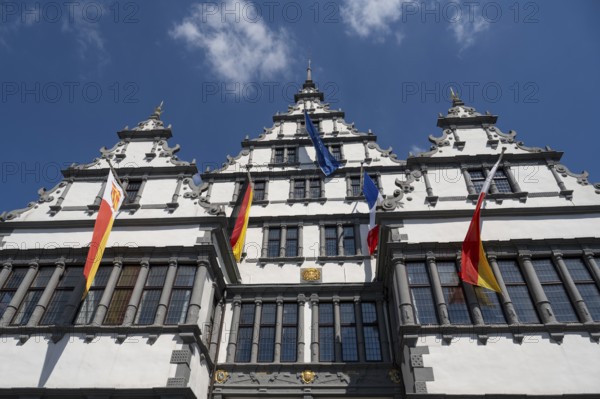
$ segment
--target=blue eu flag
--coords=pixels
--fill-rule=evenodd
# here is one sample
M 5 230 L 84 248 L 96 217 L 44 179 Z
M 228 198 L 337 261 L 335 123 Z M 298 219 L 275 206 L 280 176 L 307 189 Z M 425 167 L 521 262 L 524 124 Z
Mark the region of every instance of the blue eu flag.
M 306 109 L 304 112 L 306 129 L 315 149 L 318 163 L 325 176 L 331 175 L 334 171 L 340 167 L 339 163 L 332 155 L 324 144 L 308 115 Z

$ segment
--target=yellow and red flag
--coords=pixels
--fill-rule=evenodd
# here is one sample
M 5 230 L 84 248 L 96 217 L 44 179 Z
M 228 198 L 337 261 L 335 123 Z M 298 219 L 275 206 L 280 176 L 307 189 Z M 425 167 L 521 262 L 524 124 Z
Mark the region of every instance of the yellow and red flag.
M 463 281 L 470 284 L 486 288 L 500 293 L 501 289 L 487 260 L 481 239 L 481 224 L 480 215 L 482 206 L 487 192 L 502 158 L 503 151 L 498 160 L 489 173 L 481 189 L 475 211 L 462 246 L 461 257 L 461 265 L 460 276 Z
M 236 262 L 240 262 L 243 250 L 248 223 L 250 210 L 253 197 L 253 190 L 251 181 L 249 175 L 247 179 L 243 184 L 237 200 L 232 212 L 230 219 L 230 242 Z
M 115 177 L 111 168 L 109 172 L 107 181 L 99 209 L 94 228 L 92 239 L 83 273 L 86 280 L 86 286 L 82 297 L 85 297 L 93 281 L 101 261 L 113 224 L 116 215 L 120 207 L 124 200 L 124 192 L 121 186 Z

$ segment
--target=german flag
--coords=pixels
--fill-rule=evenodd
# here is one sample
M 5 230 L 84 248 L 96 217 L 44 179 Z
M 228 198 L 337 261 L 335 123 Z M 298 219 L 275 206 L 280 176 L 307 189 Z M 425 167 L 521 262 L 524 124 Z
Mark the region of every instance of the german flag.
M 112 228 L 115 217 L 124 199 L 124 192 L 120 184 L 113 173 L 112 168 L 109 171 L 107 181 L 95 223 L 91 242 L 83 273 L 86 281 L 85 290 L 83 294 L 84 299 L 93 281 L 103 256 L 104 251 Z
M 230 242 L 236 262 L 240 262 L 241 257 L 243 250 L 248 223 L 250 210 L 253 197 L 253 192 L 252 183 L 249 176 L 243 184 L 237 200 L 230 217 L 230 224 L 229 228 L 230 234 Z
M 492 290 L 501 293 L 501 289 L 487 260 L 483 245 L 481 239 L 481 224 L 480 215 L 482 206 L 487 192 L 502 158 L 503 150 L 498 160 L 489 173 L 479 195 L 477 205 L 466 236 L 462 245 L 460 277 L 464 282 Z

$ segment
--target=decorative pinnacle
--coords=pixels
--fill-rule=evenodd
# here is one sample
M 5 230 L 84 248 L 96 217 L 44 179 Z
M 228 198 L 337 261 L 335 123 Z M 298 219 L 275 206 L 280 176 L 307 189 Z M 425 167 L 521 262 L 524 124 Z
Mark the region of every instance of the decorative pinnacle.
M 311 64 L 311 60 L 309 57 L 308 61 L 307 76 L 307 81 L 312 81 Z
M 165 101 L 161 101 L 160 105 L 156 107 L 153 113 L 150 117 L 149 119 L 160 120 L 160 117 L 163 111 L 162 109 L 164 102 Z
M 464 103 L 454 91 L 452 87 L 450 87 L 450 99 L 452 100 L 452 104 L 453 106 L 457 106 L 464 105 Z

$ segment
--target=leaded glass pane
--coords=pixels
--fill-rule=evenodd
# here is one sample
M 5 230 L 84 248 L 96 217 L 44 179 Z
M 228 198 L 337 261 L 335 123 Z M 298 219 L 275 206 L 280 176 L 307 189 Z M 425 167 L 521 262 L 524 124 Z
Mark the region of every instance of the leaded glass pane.
M 517 262 L 513 260 L 498 260 L 497 263 L 505 283 L 507 284 L 516 283 L 525 283 Z
M 456 266 L 454 262 L 449 262 L 445 261 L 443 262 L 436 262 L 437 267 L 440 280 L 442 285 L 459 285 L 459 279 L 456 270 Z
M 128 304 L 132 293 L 132 289 L 116 289 L 111 300 L 104 323 L 108 325 L 119 325 L 122 323 L 126 310 Z
M 337 226 L 329 226 L 325 228 L 326 250 L 326 256 L 338 256 L 337 235 Z
M 425 264 L 420 262 L 411 262 L 406 264 L 406 269 L 408 277 L 409 283 L 411 285 L 428 285 L 430 284 L 428 275 Z
M 363 332 L 365 343 L 365 351 L 366 361 L 382 361 L 381 352 L 380 341 L 378 328 L 374 326 L 366 326 L 363 328 Z
M 10 276 L 6 282 L 3 288 L 6 289 L 12 289 L 16 290 L 20 285 L 24 278 L 27 272 L 27 269 L 23 268 L 14 268 Z
M 260 201 L 265 199 L 265 182 L 254 182 L 253 199 L 256 201 Z
M 276 318 L 276 305 L 271 303 L 269 304 L 265 304 L 262 306 L 261 319 L 261 325 L 270 324 L 275 324 Z
M 497 293 L 491 290 L 476 286 L 475 285 L 474 289 L 483 318 L 486 324 L 506 324 L 506 320 Z
M 297 358 L 297 327 L 283 327 L 282 330 L 281 358 L 281 362 L 295 362 Z
M 367 324 L 376 323 L 377 321 L 377 314 L 376 307 L 375 303 L 366 302 L 362 302 L 361 304 L 362 314 L 362 318 L 363 324 Z
M 322 362 L 333 362 L 335 354 L 334 351 L 334 327 L 319 327 L 319 360 Z
M 320 304 L 319 307 L 319 324 L 333 324 L 333 305 L 329 303 L 330 304 Z
M 559 276 L 551 260 L 549 259 L 539 259 L 532 262 L 535 270 L 541 283 L 552 283 L 561 281 Z
M 543 285 L 544 291 L 550 302 L 551 307 L 554 311 L 556 318 L 559 322 L 577 322 L 578 319 L 576 314 L 565 290 L 561 284 L 546 284 L 548 285 Z
M 68 267 L 65 271 L 58 284 L 58 288 L 65 288 L 69 287 L 74 288 L 78 282 L 84 280 L 83 273 L 83 267 Z
M 293 257 L 298 256 L 298 228 L 292 228 L 288 227 L 286 234 L 286 257 Z
M 594 321 L 600 321 L 600 293 L 595 283 L 578 283 L 577 287 L 580 293 L 586 304 L 588 310 Z
M 354 304 L 352 303 L 342 303 L 339 305 L 340 311 L 340 321 L 342 325 L 347 324 L 351 324 L 355 323 L 355 315 Z
M 274 358 L 274 349 L 275 327 L 261 327 L 259 335 L 259 343 L 257 361 L 260 362 L 273 362 Z
M 507 285 L 507 290 L 517 314 L 518 318 L 521 323 L 538 323 L 540 322 L 534 305 L 526 285 L 513 285 L 511 286 Z
M 245 303 L 241 305 L 240 315 L 240 319 L 239 324 L 242 325 L 254 325 L 255 305 L 250 303 Z
M 195 276 L 197 268 L 196 266 L 178 266 L 177 271 L 176 277 L 174 282 L 174 286 L 181 287 L 192 287 L 194 283 Z
M 310 198 L 320 198 L 321 196 L 321 183 L 320 179 L 312 179 L 309 181 L 310 185 L 310 189 L 309 194 Z
M 32 288 L 42 288 L 46 287 L 53 273 L 54 273 L 55 267 L 44 267 L 40 268 L 36 277 L 31 285 Z
M 437 324 L 438 322 L 436 314 L 436 309 L 432 293 L 430 287 L 412 287 L 411 290 L 412 298 L 415 309 L 415 316 L 418 323 L 423 325 L 430 324 Z
M 148 287 L 162 287 L 166 278 L 167 268 L 166 266 L 153 266 L 149 271 L 149 272 L 145 286 Z
M 305 197 L 305 181 L 303 180 L 295 180 L 294 183 L 294 198 L 299 199 L 301 199 Z
M 37 290 L 28 292 L 23 301 L 12 323 L 12 324 L 17 325 L 26 325 L 30 317 L 42 294 L 42 290 Z
M 291 324 L 296 325 L 297 323 L 298 307 L 296 304 L 291 303 L 287 303 L 283 305 L 283 317 L 282 324 L 287 325 Z
M 284 161 L 284 148 L 275 148 L 274 153 L 274 163 L 283 163 Z
M 51 325 L 56 323 L 69 299 L 72 292 L 72 290 L 57 290 L 54 294 L 44 315 L 40 322 L 41 325 Z
M 191 289 L 174 289 L 171 294 L 171 298 L 167 312 L 165 324 L 181 324 L 185 323 L 187 311 L 191 294 Z
M 343 239 L 344 247 L 344 255 L 356 255 L 356 245 L 354 231 L 354 226 L 343 226 L 344 241 Z
M 571 276 L 574 281 L 594 281 L 588 269 L 582 259 L 576 258 L 565 258 L 564 261 L 568 269 Z
M 145 290 L 142 295 L 141 301 L 139 307 L 136 317 L 135 323 L 141 325 L 148 325 L 153 324 L 156 313 L 161 294 L 161 290 Z
M 351 185 L 352 195 L 356 197 L 361 195 L 360 178 L 361 177 L 357 176 L 355 177 L 351 177 L 350 180 Z
M 349 327 L 341 327 L 342 351 L 342 361 L 358 361 L 358 352 L 356 336 L 356 328 L 353 326 Z
M 280 252 L 280 248 L 281 240 L 280 242 L 281 232 L 280 228 L 270 227 L 268 233 L 268 250 L 267 257 L 279 257 Z
M 79 313 L 75 321 L 75 325 L 86 325 L 91 323 L 95 314 L 97 307 L 100 302 L 104 289 L 100 290 L 90 290 L 86 296 L 80 308 Z
M 235 362 L 249 362 L 251 359 L 251 349 L 252 343 L 253 327 L 240 327 L 238 330 L 237 344 L 236 349 Z
M 443 287 L 444 298 L 447 304 L 449 319 L 452 324 L 471 324 L 470 315 L 467 306 L 462 287 Z

